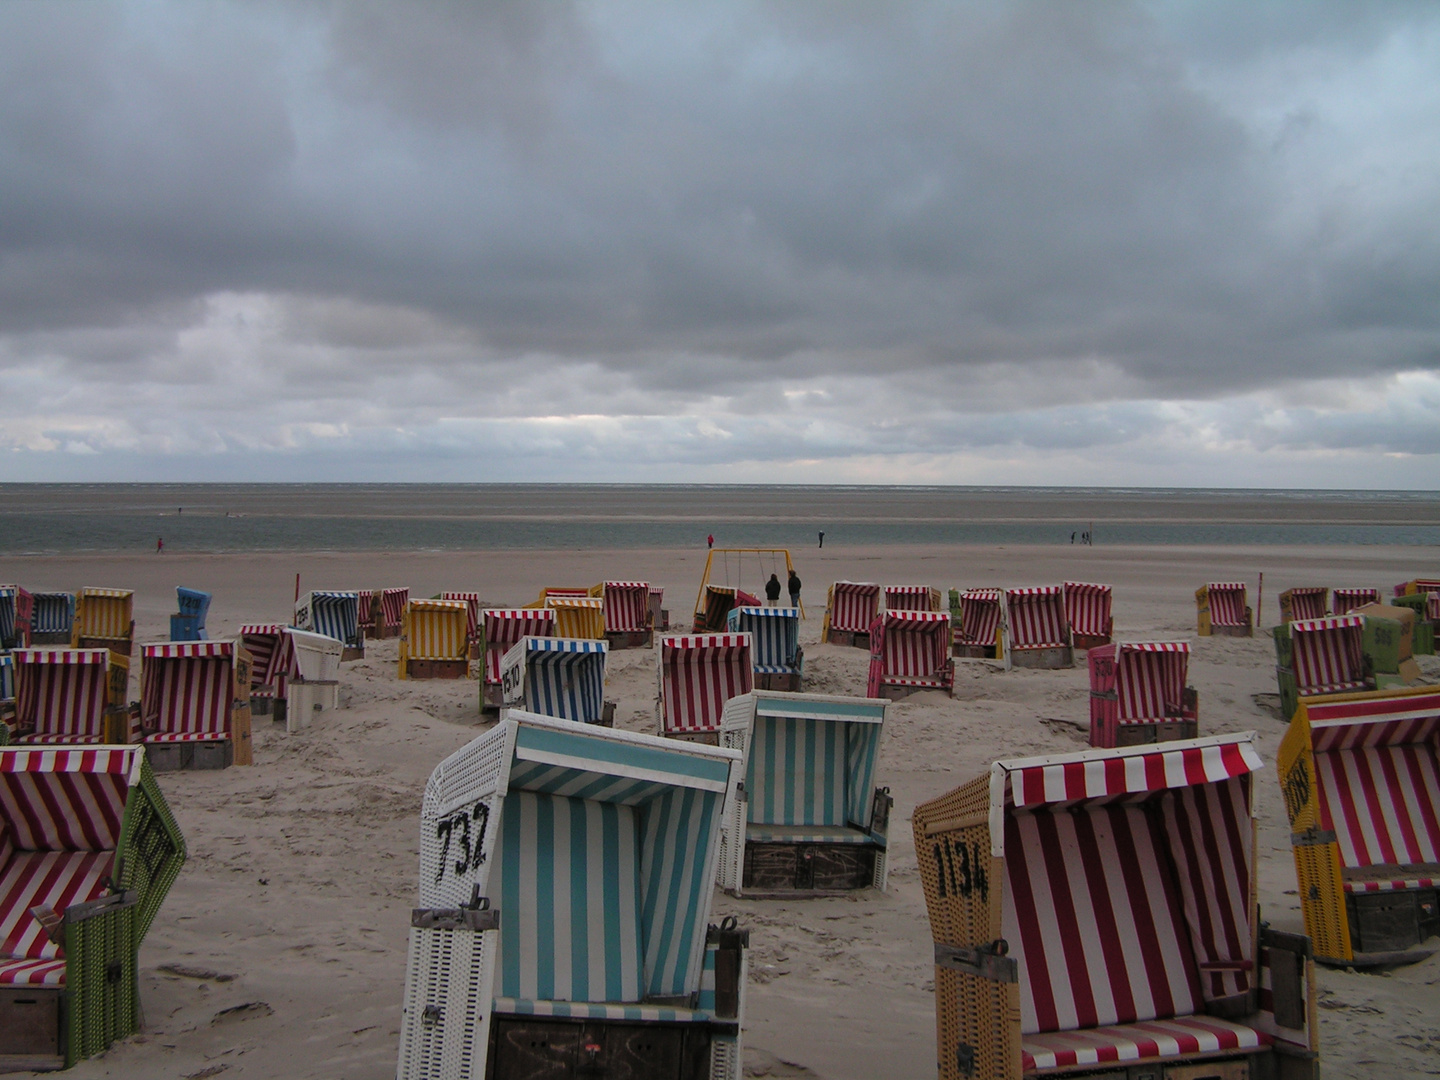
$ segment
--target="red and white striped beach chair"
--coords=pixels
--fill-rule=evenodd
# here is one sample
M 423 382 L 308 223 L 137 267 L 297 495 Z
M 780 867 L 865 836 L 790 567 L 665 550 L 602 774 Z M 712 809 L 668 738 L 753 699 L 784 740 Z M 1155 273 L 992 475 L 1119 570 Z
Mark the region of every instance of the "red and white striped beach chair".
M 298 663 L 286 626 L 278 624 L 245 624 L 240 627 L 241 643 L 251 657 L 251 715 L 271 716 L 275 722 L 285 722 L 290 681 L 300 678 Z
M 1379 602 L 1379 590 L 1372 588 L 1334 588 L 1332 592 L 1332 600 L 1333 614 L 1337 616 L 1346 614 L 1355 608 Z
M 480 629 L 479 625 L 480 601 L 480 593 L 471 591 L 443 591 L 438 598 L 448 600 L 457 600 L 465 602 L 467 606 L 467 640 L 469 651 L 469 659 L 480 659 Z
M 1279 598 L 1282 624 L 1298 620 L 1324 619 L 1329 613 L 1329 588 L 1314 586 L 1312 587 L 1295 587 L 1281 592 Z
M 481 615 L 481 624 L 483 655 L 480 696 L 481 710 L 500 709 L 504 706 L 502 683 L 502 661 L 506 652 L 524 637 L 555 637 L 556 614 L 553 610 L 541 607 L 508 609 L 494 608 L 484 610 Z
M 1371 966 L 1418 960 L 1435 950 L 1416 948 L 1440 930 L 1436 899 L 1440 883 L 1440 689 L 1426 687 L 1301 701 L 1281 744 L 1277 764 L 1289 820 L 1302 912 L 1319 959 L 1336 964 Z
M 661 636 L 656 647 L 659 685 L 657 711 L 660 734 L 717 743 L 724 708 L 729 699 L 753 691 L 752 637 L 747 633 Z
M 867 697 L 897 700 L 920 690 L 940 690 L 953 695 L 954 664 L 950 656 L 951 631 L 949 614 L 944 612 L 888 611 L 878 615 L 870 626 L 871 657 L 867 683 Z
M 187 768 L 208 769 L 252 764 L 250 695 L 252 657 L 238 641 L 210 641 L 142 645 L 141 727 L 152 766 L 158 771 Z
M 649 584 L 645 582 L 621 581 L 606 581 L 592 588 L 589 595 L 602 599 L 603 622 L 605 638 L 612 649 L 650 647 L 653 642 Z
M 404 610 L 409 600 L 409 587 L 398 587 L 379 590 L 371 593 L 371 603 L 373 607 L 374 636 L 378 638 L 398 637 L 401 632 Z
M 103 648 L 81 649 L 28 648 L 12 651 L 16 697 L 16 742 L 22 745 L 121 744 L 133 741 L 127 699 L 129 656 Z
M 996 762 L 985 775 L 916 809 L 911 820 L 934 941 L 939 1076 L 944 1080 L 1015 1080 L 1085 1071 L 1090 1077 L 1170 1077 L 1314 1076 L 1318 1049 L 1308 938 L 1263 929 L 1255 903 L 1254 774 L 1263 765 L 1248 734 Z
M 912 585 L 910 586 L 887 586 L 884 590 L 885 609 L 892 611 L 940 611 L 940 591 L 933 587 Z
M 1198 632 L 1201 637 L 1214 635 L 1251 637 L 1253 633 L 1252 611 L 1246 604 L 1246 587 L 1244 583 L 1209 583 L 1196 591 Z
M 1087 656 L 1090 684 L 1090 744 L 1095 747 L 1130 746 L 1192 738 L 1197 735 L 1198 701 L 1195 690 L 1186 685 L 1190 647 L 1187 642 L 1148 642 L 1144 643 L 1116 643 L 1091 649 Z
M 1293 716 L 1299 701 L 1305 698 L 1373 689 L 1375 681 L 1367 676 L 1362 648 L 1364 618 L 1358 614 L 1318 619 L 1294 621 L 1276 629 L 1277 677 L 1283 708 L 1287 717 Z
M 880 610 L 880 585 L 873 583 L 840 581 L 832 584 L 828 592 L 821 640 L 830 643 L 870 649 L 869 629 Z
M 955 657 L 996 658 L 1000 640 L 999 633 L 1002 621 L 1002 595 L 1000 589 L 980 588 L 958 592 L 958 608 L 953 619 L 952 652 Z
M 1111 643 L 1113 628 L 1112 607 L 1112 587 L 1108 585 L 1067 582 L 1063 584 L 1065 613 L 1072 637 L 1073 648 L 1087 649 Z
M 1043 586 L 1005 590 L 1005 639 L 1004 654 L 1007 670 L 1013 666 L 1050 669 L 1072 667 L 1074 663 L 1063 586 Z

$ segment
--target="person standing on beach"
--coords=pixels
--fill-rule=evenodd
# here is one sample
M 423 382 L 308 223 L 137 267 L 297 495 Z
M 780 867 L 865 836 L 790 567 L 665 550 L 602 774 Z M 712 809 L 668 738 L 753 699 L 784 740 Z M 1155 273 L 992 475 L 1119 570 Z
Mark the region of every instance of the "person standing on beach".
M 767 606 L 774 607 L 778 607 L 779 599 L 781 592 L 781 585 L 777 575 L 773 572 L 765 586 L 767 602 Z
M 163 537 L 159 537 L 161 538 L 157 538 L 157 546 L 156 550 L 157 554 L 163 554 L 164 546 L 163 541 Z
M 792 607 L 799 607 L 799 602 L 802 583 L 795 571 L 792 568 L 789 573 L 787 584 Z
M 713 534 L 709 534 L 707 537 L 707 547 L 713 550 L 714 539 Z

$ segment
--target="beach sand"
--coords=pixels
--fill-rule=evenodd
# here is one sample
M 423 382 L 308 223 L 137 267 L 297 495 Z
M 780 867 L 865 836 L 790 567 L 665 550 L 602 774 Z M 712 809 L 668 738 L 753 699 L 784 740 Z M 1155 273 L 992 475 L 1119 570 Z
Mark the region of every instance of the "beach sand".
M 398 682 L 392 640 L 369 643 L 366 660 L 342 668 L 341 708 L 296 737 L 257 717 L 254 767 L 163 775 L 160 782 L 186 836 L 191 856 L 140 951 L 144 1032 L 68 1074 L 88 1077 L 393 1077 L 410 910 L 416 899 L 418 814 L 424 782 L 437 761 L 482 731 L 475 682 Z M 895 795 L 889 892 L 801 902 L 745 901 L 717 895 L 713 918 L 732 913 L 753 932 L 745 1039 L 749 1075 L 856 1078 L 935 1076 L 931 943 L 908 822 L 913 806 L 984 772 L 995 758 L 1084 748 L 1089 689 L 1085 670 L 1001 672 L 982 662 L 957 662 L 955 698 L 920 693 L 890 709 L 877 777 Z M 1114 584 L 1115 632 L 1120 639 L 1188 639 L 1203 734 L 1256 730 L 1268 767 L 1285 725 L 1253 696 L 1276 692 L 1270 639 L 1196 638 L 1193 590 L 1208 580 L 1245 580 L 1265 571 L 1263 624 L 1275 624 L 1279 590 L 1297 584 L 1379 586 L 1440 571 L 1440 550 L 1378 547 L 1135 548 L 898 546 L 794 551 L 804 589 L 807 691 L 863 695 L 867 658 L 862 651 L 818 644 L 825 589 L 835 579 L 949 586 L 1045 584 L 1067 579 Z M 487 604 L 528 603 L 542 586 L 638 578 L 664 587 L 673 625 L 687 629 L 705 557 L 703 550 L 0 557 L 0 578 L 37 590 L 99 585 L 136 589 L 137 641 L 164 640 L 176 584 L 210 590 L 210 636 L 228 636 L 243 622 L 286 620 L 299 572 L 302 589 L 408 585 L 416 597 L 451 588 L 478 589 Z M 1440 1067 L 1440 956 L 1381 975 L 1321 970 L 1319 1012 L 1326 1077 L 1433 1075 Z M 1257 783 L 1263 916 L 1279 929 L 1302 930 L 1286 825 L 1272 766 Z M 612 652 L 607 696 L 619 701 L 618 726 L 653 732 L 656 683 L 652 651 Z M 1440 663 L 1421 658 L 1428 680 L 1440 682 Z M 138 649 L 130 689 L 138 696 Z

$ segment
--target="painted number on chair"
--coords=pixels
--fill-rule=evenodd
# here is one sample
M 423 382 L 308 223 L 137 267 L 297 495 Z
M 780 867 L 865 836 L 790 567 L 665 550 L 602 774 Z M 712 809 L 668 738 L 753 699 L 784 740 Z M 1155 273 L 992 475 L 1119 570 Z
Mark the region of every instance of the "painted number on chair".
M 934 854 L 939 872 L 939 892 L 942 899 L 953 895 L 968 899 L 977 893 L 981 902 L 988 901 L 988 874 L 986 866 L 986 856 L 980 843 L 968 844 L 948 839 L 944 839 L 934 844 Z
M 443 818 L 436 824 L 436 837 L 443 842 L 435 879 L 437 884 L 443 882 L 448 872 L 460 877 L 478 870 L 485 861 L 484 839 L 490 811 L 489 805 L 483 801 Z

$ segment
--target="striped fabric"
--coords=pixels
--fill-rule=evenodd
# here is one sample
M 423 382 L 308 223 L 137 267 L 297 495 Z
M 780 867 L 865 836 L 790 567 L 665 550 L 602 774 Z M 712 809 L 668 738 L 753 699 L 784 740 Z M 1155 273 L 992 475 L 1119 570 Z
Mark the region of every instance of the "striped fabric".
M 35 593 L 33 608 L 33 634 L 70 634 L 73 625 L 75 609 L 75 596 L 69 593 Z
M 55 649 L 33 648 L 12 652 L 15 667 L 17 727 L 22 730 L 34 729 L 35 742 L 51 742 L 54 736 L 62 736 L 71 741 L 99 742 L 103 737 L 103 716 L 108 703 L 107 686 L 110 653 L 108 649 Z
M 643 807 L 641 871 L 645 993 L 651 997 L 673 996 L 693 992 L 699 980 L 708 910 L 713 887 L 714 864 L 711 857 L 717 846 L 724 799 L 723 792 L 704 791 L 691 787 L 673 787 Z
M 664 733 L 718 731 L 726 701 L 753 690 L 752 639 L 748 633 L 662 636 L 659 647 L 659 659 L 661 690 L 661 728 Z
M 940 677 L 949 659 L 950 634 L 948 613 L 900 611 L 882 613 L 871 626 L 872 656 L 877 636 L 883 635 L 880 654 L 880 680 L 882 684 L 944 687 L 947 683 Z
M 999 589 L 971 589 L 960 594 L 960 624 L 956 631 L 955 644 L 993 647 L 996 642 L 996 634 L 1001 622 L 1001 594 Z
M 374 594 L 373 590 L 360 590 L 355 594 L 357 601 L 357 620 L 359 626 L 373 633 L 376 628 L 375 617 Z
M 130 635 L 133 616 L 133 592 L 129 590 L 87 587 L 81 589 L 77 597 L 77 612 L 80 622 L 79 635 L 83 637 L 122 638 Z
M 1327 601 L 1329 589 L 1323 587 L 1297 587 L 1289 590 L 1291 620 L 1315 620 L 1324 619 L 1327 615 Z
M 1022 1040 L 1022 1068 L 1027 1075 L 1033 1071 L 1110 1063 L 1255 1049 L 1272 1044 L 1272 1037 L 1240 1024 L 1211 1016 L 1190 1016 L 1157 1021 L 1033 1035 Z
M 321 634 L 336 639 L 347 645 L 357 645 L 359 637 L 360 614 L 369 609 L 357 592 L 316 591 L 306 595 L 297 605 L 295 625 L 300 629 Z
M 0 648 L 23 647 L 29 643 L 28 639 L 32 622 L 34 604 L 32 594 L 18 585 L 0 586 Z
M 208 641 L 142 646 L 141 722 L 147 739 L 157 741 L 185 741 L 228 738 L 230 711 L 234 697 L 232 682 L 235 643 L 228 641 Z
M 1381 880 L 1344 881 L 1343 886 L 1344 893 L 1357 893 L 1403 891 L 1434 888 L 1440 887 L 1440 877 L 1413 877 Z
M 913 611 L 933 611 L 934 607 L 935 592 L 929 586 L 887 586 L 884 590 L 885 609 L 892 611 L 908 610 Z
M 598 723 L 603 716 L 605 668 L 608 648 L 606 642 L 542 637 L 526 637 L 504 657 L 503 666 L 507 671 L 514 665 L 523 665 L 520 706 L 531 712 L 582 723 Z
M 705 588 L 702 612 L 694 629 L 698 631 L 723 632 L 728 624 L 728 615 L 740 602 L 737 589 L 708 584 Z
M 709 1023 L 712 1013 L 668 1006 L 630 1004 L 614 1004 L 601 1002 L 538 1001 L 508 997 L 494 998 L 493 1011 L 498 1014 L 659 1023 Z
M 744 606 L 733 609 L 729 614 L 728 628 L 733 633 L 749 633 L 752 637 L 754 672 L 758 674 L 788 674 L 798 671 L 797 656 L 799 649 L 799 608 L 773 608 Z
M 1380 865 L 1440 862 L 1440 770 L 1434 742 L 1336 749 L 1315 754 L 1315 769 L 1321 807 L 1321 827 L 1335 831 L 1343 866 L 1353 868 Z
M 1178 716 L 1183 704 L 1183 695 L 1188 673 L 1189 644 L 1184 642 L 1124 643 L 1118 647 L 1116 687 L 1119 706 L 1119 722 L 1150 722 Z
M 1333 614 L 1337 616 L 1343 615 L 1355 608 L 1379 601 L 1379 590 L 1371 588 L 1337 588 L 1332 591 Z
M 603 583 L 603 620 L 606 633 L 643 633 L 649 624 L 649 584 L 644 582 L 628 582 L 608 581 Z
M 0 875 L 0 958 L 43 960 L 63 957 L 63 949 L 50 939 L 43 926 L 30 912 L 33 907 L 46 906 L 60 914 L 74 904 L 96 899 L 105 894 L 114 856 L 114 851 L 22 851 L 14 853 Z M 29 984 L 52 980 L 55 976 L 39 965 L 29 970 L 16 965 L 0 976 L 0 981 Z
M 1013 649 L 1033 649 L 1063 647 L 1070 643 L 1063 585 L 1037 587 L 1006 590 L 1009 631 L 1008 646 Z
M 251 696 L 271 697 L 277 700 L 287 700 L 289 680 L 300 677 L 298 662 L 286 627 L 276 624 L 245 624 L 240 627 L 241 643 L 252 657 L 251 680 Z
M 555 611 L 547 609 L 487 609 L 482 614 L 483 639 L 485 644 L 484 682 L 493 685 L 501 684 L 501 663 L 505 653 L 522 638 L 551 636 L 555 635 Z
M 1242 583 L 1209 583 L 1206 587 L 1208 591 L 1211 625 L 1216 626 L 1245 626 L 1246 586 Z
M 14 681 L 14 660 L 10 654 L 0 655 L 0 701 L 13 701 L 16 696 Z
M 747 765 L 748 821 L 755 824 L 845 826 L 851 822 L 847 800 L 847 727 L 858 726 L 808 718 L 757 716 L 753 723 Z
M 555 614 L 555 636 L 591 640 L 603 640 L 605 635 L 605 622 L 602 598 L 574 597 L 552 597 L 547 597 L 547 607 Z
M 467 641 L 473 643 L 478 642 L 480 602 L 480 593 L 471 591 L 442 591 L 439 599 L 461 601 L 465 603 L 467 608 L 467 624 L 466 629 Z
M 1321 619 L 1292 621 L 1290 627 L 1297 687 L 1302 696 L 1318 695 L 1365 688 L 1362 648 L 1363 618 L 1355 614 Z
M 997 762 L 994 768 L 1006 776 L 1006 799 L 1018 807 L 1130 795 L 1202 783 L 1214 783 L 1261 769 L 1262 764 L 1249 735 L 1230 735 L 1191 740 L 1163 750 L 1146 747 L 1084 751 L 1057 757 L 1019 759 Z
M 110 851 L 117 846 L 128 787 L 137 759 L 136 749 L 49 749 L 10 747 L 0 749 L 0 832 L 21 851 Z
M 1063 586 L 1065 616 L 1070 629 L 1077 634 L 1103 637 L 1110 635 L 1112 624 L 1112 586 L 1106 585 L 1066 582 Z
M 466 660 L 468 647 L 467 625 L 468 621 L 467 607 L 463 601 L 417 599 L 409 601 L 406 609 L 408 624 L 407 657 L 412 660 Z
M 851 633 L 867 633 L 879 610 L 880 588 L 879 584 L 838 581 L 831 586 L 830 630 Z
M 400 627 L 404 609 L 409 600 L 409 588 L 387 588 L 380 591 L 381 601 L 380 614 L 386 627 L 396 629 Z

